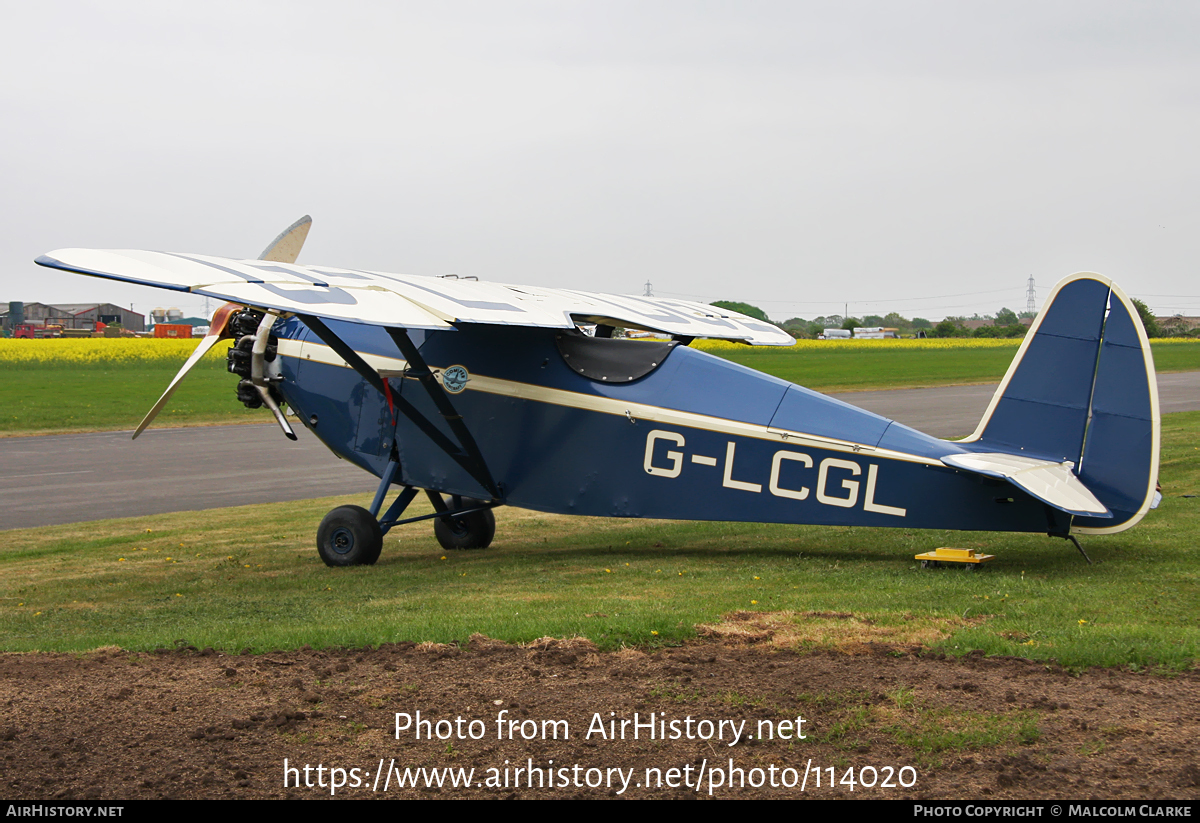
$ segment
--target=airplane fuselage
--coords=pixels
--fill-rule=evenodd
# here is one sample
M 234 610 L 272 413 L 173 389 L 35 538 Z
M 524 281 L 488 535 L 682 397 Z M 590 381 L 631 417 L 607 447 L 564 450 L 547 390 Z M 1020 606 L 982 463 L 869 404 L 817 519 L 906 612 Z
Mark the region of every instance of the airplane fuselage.
M 931 437 L 896 422 L 687 346 L 669 349 L 635 341 L 590 341 L 574 332 L 513 326 L 469 325 L 457 331 L 409 332 L 478 445 L 505 504 L 563 514 L 725 521 L 1042 532 L 1066 528 L 1066 516 L 1007 483 L 959 471 L 941 463 L 942 456 L 971 452 L 970 447 Z M 280 391 L 300 419 L 338 455 L 381 477 L 394 453 L 399 462 L 397 483 L 480 499 L 494 496 L 297 319 L 278 322 Z M 393 399 L 401 396 L 451 439 L 454 433 L 417 381 L 403 376 L 406 363 L 388 333 L 377 327 L 331 321 L 330 328 L 387 379 Z M 608 355 L 619 346 L 619 360 L 588 371 L 567 364 L 598 348 Z M 620 357 L 649 372 L 629 381 Z

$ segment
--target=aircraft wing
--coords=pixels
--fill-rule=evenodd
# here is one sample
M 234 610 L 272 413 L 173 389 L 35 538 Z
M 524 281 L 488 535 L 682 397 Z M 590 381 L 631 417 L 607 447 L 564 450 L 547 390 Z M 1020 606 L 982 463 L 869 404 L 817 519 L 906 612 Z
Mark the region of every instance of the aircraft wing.
M 36 262 L 43 266 L 99 277 L 192 293 L 263 308 L 372 325 L 425 329 L 453 329 L 455 324 L 472 323 L 572 329 L 578 323 L 597 323 L 688 337 L 706 337 L 737 340 L 756 345 L 792 345 L 793 339 L 777 327 L 742 314 L 695 302 L 442 278 L 392 274 L 318 266 L 302 266 L 274 260 L 236 260 L 202 255 L 130 250 L 61 249 L 39 257 Z

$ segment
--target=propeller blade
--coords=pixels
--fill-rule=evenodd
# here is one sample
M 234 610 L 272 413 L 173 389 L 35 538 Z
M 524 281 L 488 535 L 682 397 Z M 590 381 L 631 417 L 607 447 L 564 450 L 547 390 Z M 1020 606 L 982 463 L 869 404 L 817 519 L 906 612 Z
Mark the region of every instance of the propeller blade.
M 229 319 L 243 306 L 228 302 L 214 313 L 209 334 L 204 338 L 176 375 L 162 395 L 141 422 L 134 433 L 132 439 L 136 439 L 156 417 L 169 400 L 190 369 L 220 340 L 233 336 L 227 333 Z
M 286 263 L 291 264 L 295 262 L 302 248 L 311 227 L 312 219 L 306 214 L 282 232 L 259 256 L 258 260 Z

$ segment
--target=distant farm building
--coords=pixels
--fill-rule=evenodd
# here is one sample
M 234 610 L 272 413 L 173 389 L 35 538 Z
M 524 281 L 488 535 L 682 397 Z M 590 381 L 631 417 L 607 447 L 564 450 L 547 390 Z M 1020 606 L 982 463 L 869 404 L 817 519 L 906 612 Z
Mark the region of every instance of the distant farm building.
M 856 327 L 853 331 L 846 329 L 837 329 L 829 328 L 825 329 L 818 339 L 890 339 L 898 337 L 899 328 L 869 327 Z
M 1200 327 L 1200 317 L 1179 315 L 1155 317 L 1155 319 L 1161 331 L 1167 336 L 1187 335 L 1191 336 L 1194 331 Z
M 894 339 L 898 337 L 899 328 L 875 327 L 858 327 L 854 329 L 854 337 L 857 339 Z
M 22 323 L 38 326 L 57 325 L 65 329 L 95 331 L 99 322 L 106 325 L 119 325 L 128 331 L 141 332 L 145 330 L 145 316 L 114 304 L 106 303 L 60 304 L 24 303 L 14 302 L 0 308 L 0 320 L 6 330 L 16 323 Z

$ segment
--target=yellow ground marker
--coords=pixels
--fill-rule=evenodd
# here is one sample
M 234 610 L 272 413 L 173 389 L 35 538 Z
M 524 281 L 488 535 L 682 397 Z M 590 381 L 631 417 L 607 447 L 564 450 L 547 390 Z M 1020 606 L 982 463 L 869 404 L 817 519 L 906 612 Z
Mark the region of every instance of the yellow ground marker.
M 966 564 L 966 569 L 975 570 L 982 564 L 994 559 L 995 555 L 979 554 L 973 549 L 963 549 L 948 547 L 939 547 L 933 551 L 915 555 L 915 559 L 921 562 L 921 568 L 931 568 L 936 567 L 943 563 Z

